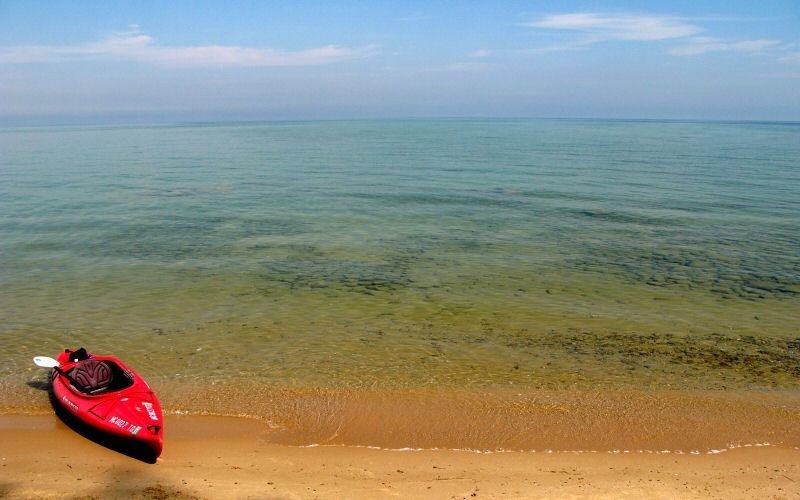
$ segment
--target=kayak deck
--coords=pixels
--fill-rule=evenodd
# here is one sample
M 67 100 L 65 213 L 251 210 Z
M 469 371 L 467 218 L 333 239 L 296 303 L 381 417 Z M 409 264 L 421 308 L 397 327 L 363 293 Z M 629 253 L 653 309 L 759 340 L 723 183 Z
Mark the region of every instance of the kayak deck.
M 82 424 L 93 430 L 93 434 L 117 440 L 123 445 L 136 445 L 152 452 L 154 460 L 161 454 L 163 447 L 163 417 L 160 404 L 155 394 L 145 380 L 140 377 L 117 358 L 110 356 L 89 355 L 86 359 L 71 360 L 70 355 L 75 351 L 66 351 L 58 356 L 59 366 L 53 369 L 52 388 L 53 403 L 59 407 L 78 424 Z

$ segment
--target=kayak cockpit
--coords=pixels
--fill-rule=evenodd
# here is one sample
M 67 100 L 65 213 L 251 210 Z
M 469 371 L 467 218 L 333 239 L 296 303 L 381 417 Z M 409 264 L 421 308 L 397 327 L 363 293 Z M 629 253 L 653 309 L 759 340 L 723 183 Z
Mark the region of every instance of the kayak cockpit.
M 123 369 L 117 364 L 110 360 L 101 360 L 90 358 L 77 362 L 72 369 L 64 372 L 72 388 L 81 393 L 91 395 L 96 395 L 123 390 L 133 385 L 133 376 L 131 372 Z

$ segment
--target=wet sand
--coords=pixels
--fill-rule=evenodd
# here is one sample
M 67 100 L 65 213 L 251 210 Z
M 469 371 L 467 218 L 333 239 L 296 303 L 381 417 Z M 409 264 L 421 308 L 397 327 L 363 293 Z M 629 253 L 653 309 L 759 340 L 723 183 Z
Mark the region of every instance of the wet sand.
M 243 421 L 254 421 L 262 425 L 265 443 L 293 446 L 326 445 L 378 447 L 385 449 L 451 449 L 481 451 L 517 451 L 648 452 L 665 451 L 701 454 L 750 446 L 800 447 L 800 393 L 793 390 L 732 391 L 624 390 L 443 389 L 387 390 L 277 386 L 243 381 L 210 385 L 175 383 L 159 386 L 159 398 L 169 417 L 188 416 L 243 417 Z M 0 384 L 0 415 L 51 415 L 53 410 L 45 394 L 46 382 L 23 384 Z
M 800 449 L 790 446 L 752 446 L 716 453 L 691 454 L 687 453 L 533 452 L 479 453 L 447 450 L 395 451 L 348 446 L 297 447 L 270 443 L 271 428 L 260 421 L 231 417 L 168 416 L 165 452 L 156 464 L 146 464 L 98 445 L 73 432 L 53 416 L 0 416 L 0 470 L 0 498 L 489 498 L 552 498 L 579 497 L 612 498 L 800 498 Z

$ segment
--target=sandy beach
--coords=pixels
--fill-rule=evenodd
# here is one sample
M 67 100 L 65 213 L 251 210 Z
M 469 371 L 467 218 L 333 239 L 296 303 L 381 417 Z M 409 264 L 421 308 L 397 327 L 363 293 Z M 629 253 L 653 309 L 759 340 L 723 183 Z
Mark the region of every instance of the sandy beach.
M 7 498 L 576 498 L 800 498 L 800 451 L 797 447 L 757 446 L 740 448 L 719 453 L 683 454 L 670 453 L 542 452 L 481 453 L 446 450 L 394 451 L 347 446 L 296 447 L 268 443 L 269 429 L 262 423 L 248 419 L 190 416 L 169 416 L 166 450 L 156 464 L 147 464 L 95 444 L 69 429 L 54 416 L 5 416 L 0 416 L 1 466 L 0 497 Z
M 800 0 L 718 2 L 623 1 L 223 2 L 46 2 L 0 0 L 0 386 L 0 499 L 721 499 L 800 499 Z

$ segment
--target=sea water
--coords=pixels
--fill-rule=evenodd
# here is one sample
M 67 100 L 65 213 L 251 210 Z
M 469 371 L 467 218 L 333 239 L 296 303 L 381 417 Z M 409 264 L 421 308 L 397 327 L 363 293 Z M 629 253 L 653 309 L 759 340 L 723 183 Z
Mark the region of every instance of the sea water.
M 472 389 L 601 390 L 672 388 L 705 390 L 796 389 L 800 386 L 800 125 L 792 123 L 752 123 L 576 120 L 484 120 L 480 119 L 223 123 L 135 126 L 8 128 L 0 130 L 0 348 L 4 353 L 0 379 L 9 388 L 36 377 L 29 358 L 79 346 L 125 358 L 156 386 L 209 385 L 364 390 Z M 26 401 L 39 396 L 25 387 L 11 392 Z M 225 404 L 207 403 L 211 413 Z

